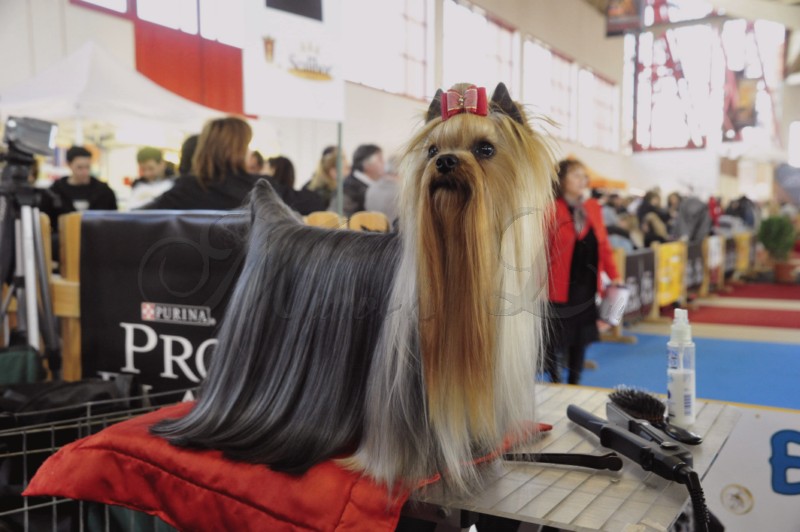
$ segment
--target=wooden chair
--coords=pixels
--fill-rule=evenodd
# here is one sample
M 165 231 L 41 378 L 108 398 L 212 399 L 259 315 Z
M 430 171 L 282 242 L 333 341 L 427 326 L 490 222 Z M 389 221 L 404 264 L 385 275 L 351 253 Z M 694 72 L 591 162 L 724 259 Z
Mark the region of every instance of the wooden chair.
M 59 218 L 60 252 L 60 276 L 54 276 L 52 282 L 54 312 L 61 320 L 62 350 L 62 371 L 63 379 L 67 381 L 80 380 L 82 375 L 81 366 L 80 290 L 80 255 L 81 213 L 70 213 Z
M 390 223 L 387 217 L 383 213 L 375 211 L 363 211 L 352 214 L 348 222 L 348 228 L 357 231 L 382 232 L 390 232 Z
M 311 213 L 304 218 L 307 225 L 324 228 L 337 229 L 345 226 L 345 222 L 337 213 L 330 211 L 317 211 Z

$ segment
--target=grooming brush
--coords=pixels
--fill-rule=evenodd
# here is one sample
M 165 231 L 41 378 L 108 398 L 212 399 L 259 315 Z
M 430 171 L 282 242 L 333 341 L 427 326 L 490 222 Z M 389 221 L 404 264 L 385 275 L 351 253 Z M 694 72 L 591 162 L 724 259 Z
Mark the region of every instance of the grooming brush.
M 702 437 L 688 430 L 669 424 L 665 417 L 666 405 L 660 400 L 647 392 L 625 387 L 619 387 L 609 395 L 609 399 L 624 411 L 633 417 L 645 420 L 655 427 L 663 431 L 672 438 L 682 443 L 690 445 L 696 445 L 702 443 Z

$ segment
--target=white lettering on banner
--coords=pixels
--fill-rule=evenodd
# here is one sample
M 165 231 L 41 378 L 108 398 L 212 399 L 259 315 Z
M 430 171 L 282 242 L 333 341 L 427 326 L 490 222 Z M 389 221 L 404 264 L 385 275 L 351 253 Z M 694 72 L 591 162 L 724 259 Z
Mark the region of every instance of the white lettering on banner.
M 158 338 L 156 332 L 150 327 L 143 325 L 131 323 L 120 323 L 120 325 L 125 331 L 125 339 L 124 343 L 125 349 L 125 364 L 121 370 L 125 372 L 138 374 L 141 372 L 134 367 L 134 354 L 152 351 L 156 346 L 158 342 Z M 140 330 L 146 335 L 147 341 L 144 346 L 138 347 L 134 344 L 134 330 Z
M 164 343 L 164 371 L 159 375 L 165 378 L 178 379 L 178 375 L 173 372 L 173 362 L 177 363 L 187 378 L 193 382 L 198 382 L 200 381 L 191 370 L 186 363 L 186 359 L 192 356 L 193 350 L 191 343 L 185 338 L 172 335 L 159 335 Z M 184 350 L 180 356 L 173 356 L 173 342 L 179 342 Z
M 185 305 L 179 305 L 166 303 L 146 302 L 141 302 L 141 316 L 143 321 L 154 322 L 174 323 L 184 325 L 206 326 L 210 327 L 216 325 L 216 320 L 212 317 L 210 308 Z
M 159 376 L 164 378 L 179 379 L 181 374 L 191 382 L 198 383 L 207 376 L 206 354 L 209 348 L 217 344 L 217 339 L 211 338 L 204 340 L 195 351 L 190 341 L 186 338 L 174 335 L 159 334 L 152 328 L 146 325 L 131 323 L 119 323 L 125 331 L 124 345 L 125 349 L 125 364 L 120 371 L 128 373 L 141 374 L 141 370 L 136 367 L 136 356 L 156 351 L 160 339 L 163 344 L 163 369 Z M 140 331 L 145 334 L 146 342 L 142 345 L 135 345 L 135 331 Z M 194 371 L 189 364 L 194 354 Z M 113 372 L 101 372 L 104 374 L 113 375 Z M 176 373 L 176 367 L 180 371 Z M 175 344 L 180 344 L 177 348 Z
M 207 375 L 207 367 L 205 363 L 205 354 L 207 349 L 212 346 L 216 345 L 218 342 L 216 338 L 212 338 L 206 340 L 198 347 L 195 360 L 195 365 L 197 369 L 199 375 L 204 379 Z
M 655 299 L 654 284 L 653 277 L 653 273 L 649 271 L 643 273 L 641 282 L 640 295 L 642 305 L 647 305 L 653 303 Z

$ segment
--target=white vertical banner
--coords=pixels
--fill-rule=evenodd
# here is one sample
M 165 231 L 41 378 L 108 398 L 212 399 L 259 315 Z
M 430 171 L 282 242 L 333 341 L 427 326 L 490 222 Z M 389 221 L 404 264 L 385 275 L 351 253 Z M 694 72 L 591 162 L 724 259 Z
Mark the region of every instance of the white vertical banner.
M 245 0 L 245 44 L 243 54 L 243 75 L 244 109 L 247 114 L 277 117 L 303 118 L 334 121 L 342 121 L 344 117 L 344 82 L 341 75 L 341 59 L 339 37 L 341 17 L 341 0 Z

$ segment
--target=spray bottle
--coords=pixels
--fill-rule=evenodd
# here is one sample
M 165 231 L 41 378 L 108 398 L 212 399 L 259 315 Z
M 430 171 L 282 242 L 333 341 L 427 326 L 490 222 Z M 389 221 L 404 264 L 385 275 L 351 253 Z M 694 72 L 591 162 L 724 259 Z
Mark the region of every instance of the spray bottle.
M 695 382 L 695 346 L 691 336 L 691 327 L 688 320 L 688 311 L 684 309 L 675 309 L 671 331 L 671 338 L 667 345 L 668 359 L 668 394 L 667 407 L 669 423 L 682 427 L 691 426 L 695 420 L 696 389 Z

